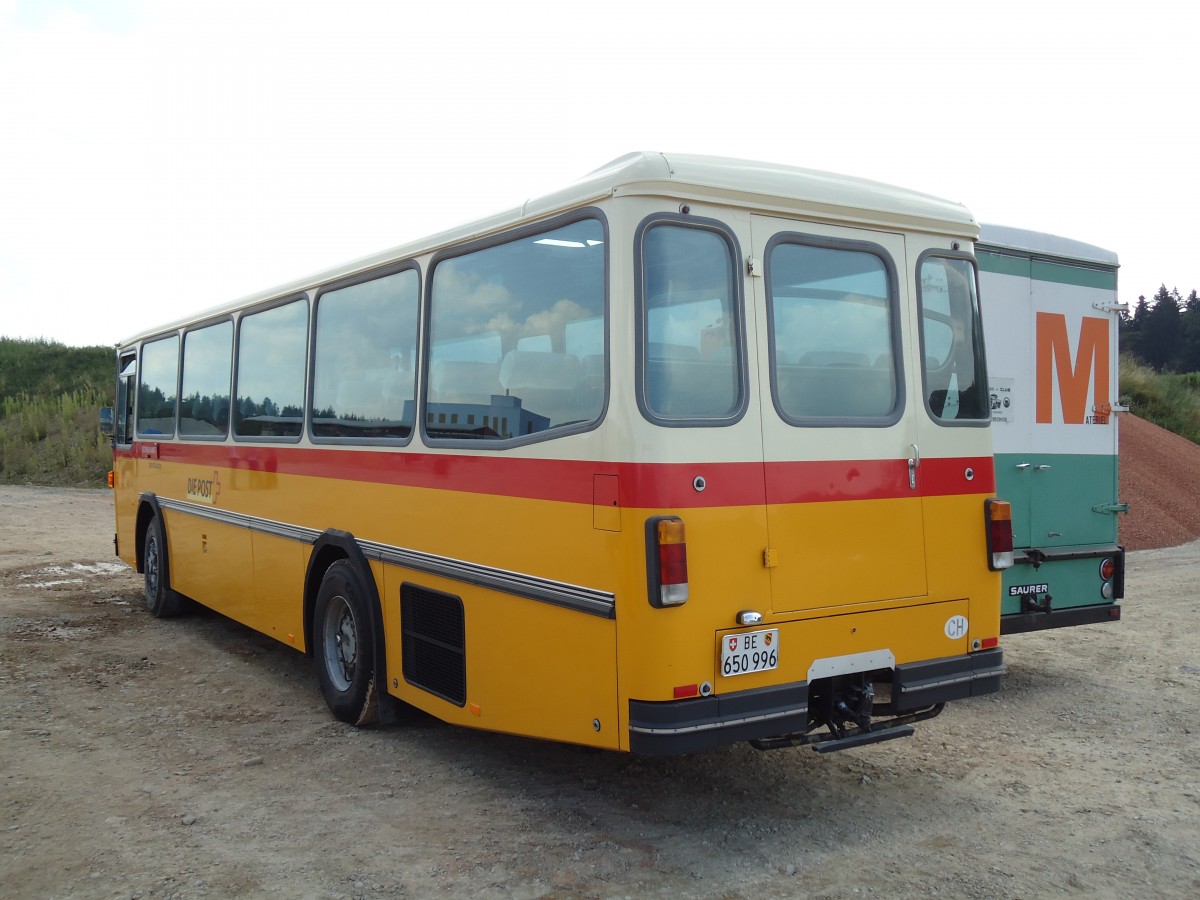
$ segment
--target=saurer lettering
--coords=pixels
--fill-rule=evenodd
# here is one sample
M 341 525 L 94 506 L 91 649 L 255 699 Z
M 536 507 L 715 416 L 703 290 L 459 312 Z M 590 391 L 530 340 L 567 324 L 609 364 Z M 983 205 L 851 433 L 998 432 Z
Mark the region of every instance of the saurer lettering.
M 1015 596 L 1034 595 L 1049 592 L 1049 584 L 1032 584 L 1030 585 L 1013 585 L 1009 587 L 1009 596 Z

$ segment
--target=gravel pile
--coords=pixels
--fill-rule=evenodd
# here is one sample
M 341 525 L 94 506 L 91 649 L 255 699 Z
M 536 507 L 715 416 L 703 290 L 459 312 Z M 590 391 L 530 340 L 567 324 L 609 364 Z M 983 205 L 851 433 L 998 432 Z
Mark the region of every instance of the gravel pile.
M 1119 499 L 1130 506 L 1130 512 L 1121 516 L 1119 524 L 1119 539 L 1129 551 L 1177 546 L 1200 538 L 1200 446 L 1131 414 L 1123 414 L 1119 422 Z

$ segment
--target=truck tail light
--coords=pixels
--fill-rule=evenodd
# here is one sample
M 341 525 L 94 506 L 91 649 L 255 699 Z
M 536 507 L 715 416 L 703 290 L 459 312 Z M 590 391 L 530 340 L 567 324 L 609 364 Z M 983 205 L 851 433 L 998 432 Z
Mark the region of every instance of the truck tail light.
M 649 600 L 652 606 L 661 608 L 681 605 L 687 601 L 689 594 L 686 545 L 684 523 L 677 516 L 651 518 L 647 522 L 647 551 Z
M 1117 552 L 1114 556 L 1106 557 L 1101 561 L 1099 568 L 1099 574 L 1101 581 L 1101 597 L 1106 600 L 1112 601 L 1124 598 L 1124 549 L 1119 547 Z
M 1014 564 L 1013 549 L 1013 538 L 1010 503 L 1002 500 L 992 498 L 985 501 L 985 521 L 989 559 L 989 569 L 996 571 L 1006 569 Z

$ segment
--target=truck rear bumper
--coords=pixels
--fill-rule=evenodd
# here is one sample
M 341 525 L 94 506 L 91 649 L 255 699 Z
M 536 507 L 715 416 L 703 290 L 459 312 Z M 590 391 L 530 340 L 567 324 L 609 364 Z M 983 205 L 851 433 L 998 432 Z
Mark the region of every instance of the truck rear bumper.
M 1105 603 L 1097 606 L 1077 607 L 1041 612 L 1020 613 L 1001 617 L 1001 634 L 1025 633 L 1039 630 L 1088 624 L 1119 621 L 1121 617 L 1121 605 Z
M 1001 635 L 1121 620 L 1121 611 L 1116 602 L 1124 598 L 1125 549 L 1118 544 L 1107 545 L 1086 545 L 1049 548 L 1017 548 L 1014 553 L 1015 565 L 1003 575 L 1006 593 L 1002 598 Z M 1103 560 L 1111 560 L 1113 567 L 1110 584 L 1105 588 L 1101 564 Z

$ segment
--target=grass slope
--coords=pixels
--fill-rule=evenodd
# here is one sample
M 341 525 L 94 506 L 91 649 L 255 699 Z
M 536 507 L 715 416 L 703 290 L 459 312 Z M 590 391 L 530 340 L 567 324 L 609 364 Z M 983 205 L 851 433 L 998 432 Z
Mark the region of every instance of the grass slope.
M 114 380 L 114 353 L 111 347 L 74 348 L 43 340 L 34 341 L 0 338 L 0 482 L 102 487 L 112 463 L 109 439 L 98 432 L 98 413 L 101 406 L 111 405 Z

